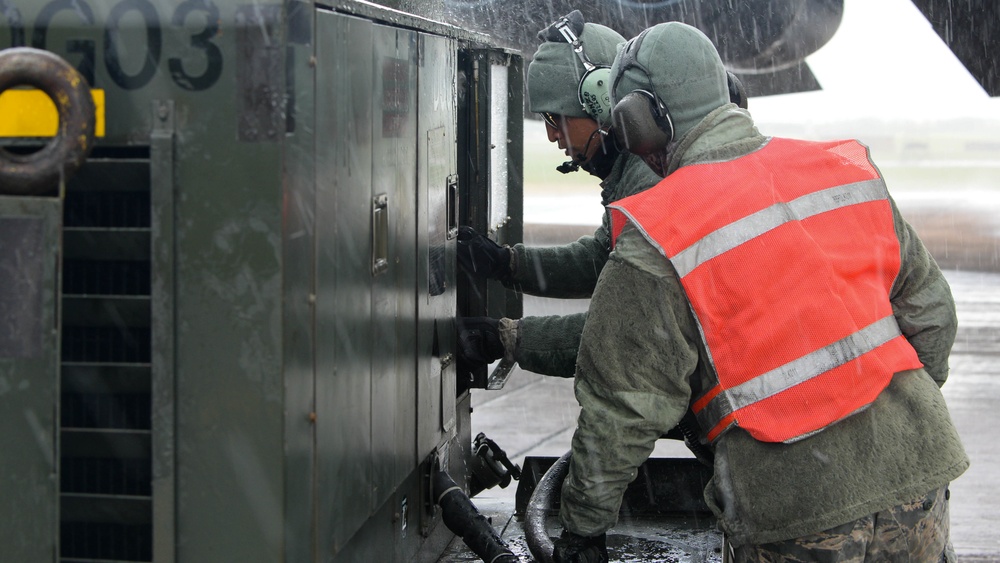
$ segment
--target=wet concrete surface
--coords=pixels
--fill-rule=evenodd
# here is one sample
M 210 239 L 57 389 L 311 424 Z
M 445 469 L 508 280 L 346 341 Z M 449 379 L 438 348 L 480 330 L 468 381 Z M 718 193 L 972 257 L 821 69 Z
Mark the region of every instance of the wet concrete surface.
M 1000 236 L 1000 205 L 994 203 L 956 207 L 928 197 L 897 198 L 898 205 L 943 268 L 955 296 L 959 318 L 959 331 L 951 358 L 951 375 L 943 391 L 972 463 L 970 469 L 951 485 L 951 521 L 953 542 L 961 563 L 1000 562 L 1000 447 L 996 435 L 1000 430 L 1000 260 L 997 255 Z M 499 391 L 473 391 L 473 435 L 482 431 L 498 443 L 515 463 L 522 464 L 525 456 L 559 456 L 568 451 L 578 409 L 572 390 L 572 380 L 544 377 L 516 369 L 505 388 Z M 680 558 L 663 555 L 671 548 L 647 528 L 625 521 L 609 533 L 614 540 L 612 556 L 622 561 L 714 561 L 715 555 L 695 554 Z M 521 523 L 514 515 L 514 483 L 506 489 L 496 488 L 482 492 L 473 500 L 523 562 L 531 560 Z M 593 232 L 593 226 L 526 225 L 525 238 L 529 244 L 558 244 Z M 587 300 L 553 300 L 525 296 L 525 315 L 564 314 L 586 310 Z M 661 440 L 653 456 L 665 457 L 691 457 L 680 442 Z M 457 538 L 440 561 L 478 561 Z M 551 528 L 551 535 L 558 535 L 558 529 Z

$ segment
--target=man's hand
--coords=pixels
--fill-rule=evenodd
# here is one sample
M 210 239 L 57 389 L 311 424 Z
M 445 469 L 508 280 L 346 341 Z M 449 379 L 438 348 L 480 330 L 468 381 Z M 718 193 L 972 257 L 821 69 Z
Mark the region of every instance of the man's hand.
M 455 320 L 459 343 L 458 358 L 460 363 L 468 366 L 487 365 L 503 357 L 505 349 L 500 335 L 499 320 L 488 317 L 462 317 Z
M 471 275 L 489 279 L 502 279 L 511 275 L 510 266 L 511 252 L 510 248 L 502 246 L 468 226 L 461 226 L 458 232 L 458 259 L 461 267 Z
M 608 563 L 608 554 L 606 546 L 606 534 L 590 537 L 581 536 L 568 531 L 564 530 L 560 538 L 554 542 L 553 561 L 557 563 Z

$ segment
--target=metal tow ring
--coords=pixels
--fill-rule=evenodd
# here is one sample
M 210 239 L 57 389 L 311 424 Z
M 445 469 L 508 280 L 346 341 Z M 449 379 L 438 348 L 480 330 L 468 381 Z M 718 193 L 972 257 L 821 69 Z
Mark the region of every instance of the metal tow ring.
M 0 50 L 0 94 L 14 86 L 30 86 L 43 90 L 56 105 L 59 121 L 57 134 L 43 148 L 29 154 L 16 154 L 0 148 L 0 195 L 43 195 L 55 193 L 60 180 L 67 180 L 85 160 L 94 143 L 95 120 L 95 106 L 86 80 L 62 58 L 48 51 L 25 47 Z

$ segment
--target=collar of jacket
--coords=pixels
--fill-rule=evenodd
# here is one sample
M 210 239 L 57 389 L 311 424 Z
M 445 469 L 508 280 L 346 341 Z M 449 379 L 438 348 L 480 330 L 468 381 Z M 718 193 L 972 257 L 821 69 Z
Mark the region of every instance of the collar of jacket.
M 602 205 L 607 206 L 609 203 L 621 198 L 619 187 L 623 176 L 626 163 L 629 159 L 630 153 L 624 151 L 620 151 L 609 172 L 600 184 L 601 187 Z
M 602 145 L 594 156 L 585 164 L 581 165 L 582 169 L 592 175 L 602 179 L 602 183 L 610 174 L 614 165 L 617 161 L 620 151 L 615 146 L 613 140 L 607 139 Z
M 606 206 L 610 203 L 652 187 L 658 183 L 661 178 L 652 172 L 641 158 L 623 150 L 615 162 L 611 172 L 605 180 L 601 182 L 602 192 L 602 205 Z
M 768 140 L 757 130 L 750 113 L 731 103 L 720 107 L 710 113 L 680 139 L 668 162 L 667 175 L 684 166 L 698 163 L 731 160 L 759 149 Z

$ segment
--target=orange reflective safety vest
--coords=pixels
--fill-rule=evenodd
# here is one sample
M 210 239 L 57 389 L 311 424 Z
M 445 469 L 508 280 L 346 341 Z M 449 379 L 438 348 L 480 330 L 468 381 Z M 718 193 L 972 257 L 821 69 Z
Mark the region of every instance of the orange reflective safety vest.
M 759 150 L 734 160 L 685 166 L 672 173 L 653 188 L 611 204 L 613 241 L 629 221 L 670 260 L 677 272 L 705 343 L 716 385 L 694 401 L 692 408 L 710 441 L 735 424 L 764 442 L 790 442 L 806 437 L 869 406 L 897 372 L 923 366 L 912 347 L 899 331 L 888 296 L 900 269 L 900 251 L 886 186 L 868 156 L 866 147 L 855 141 L 811 142 L 773 138 Z

